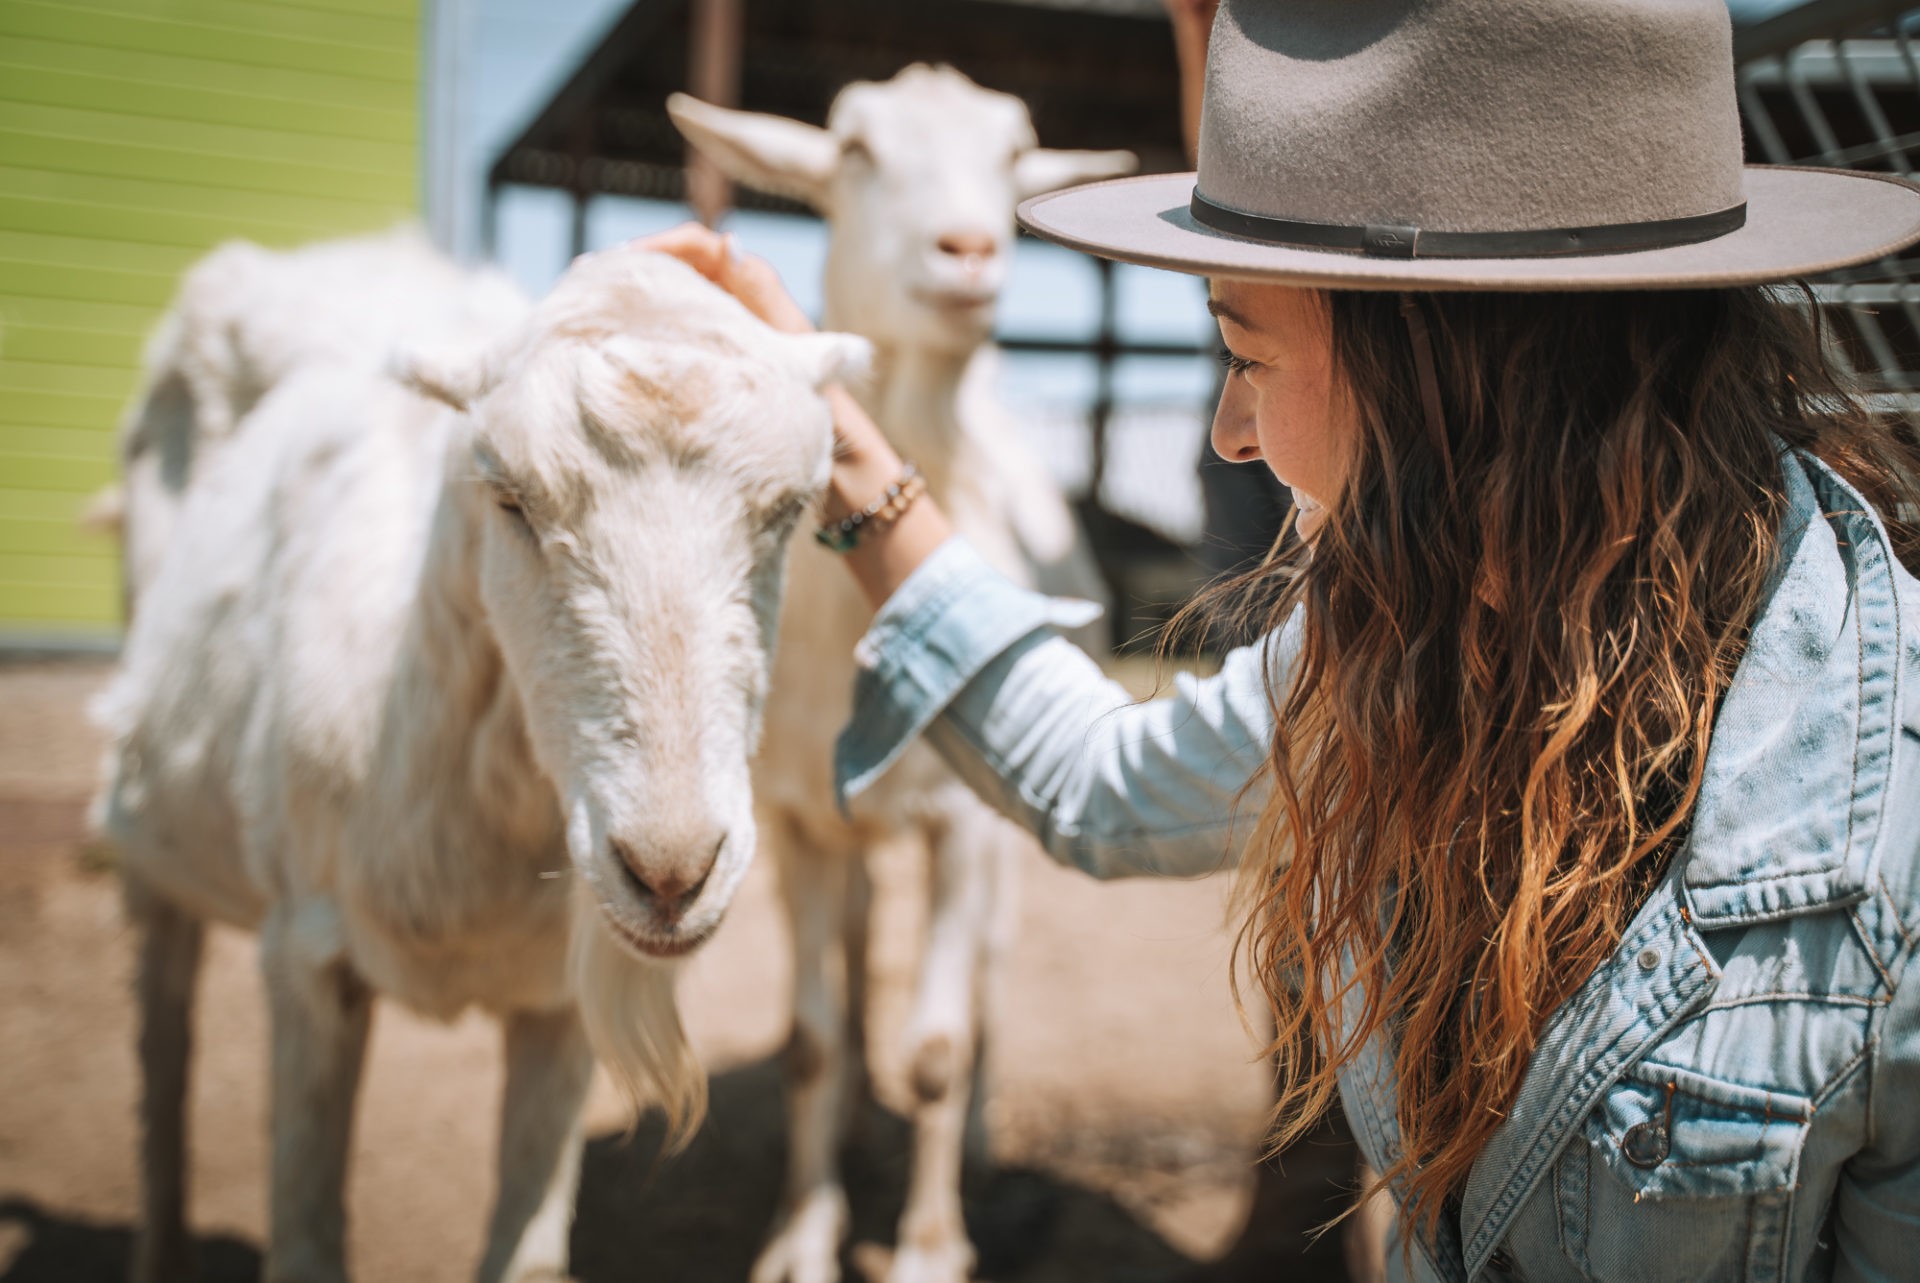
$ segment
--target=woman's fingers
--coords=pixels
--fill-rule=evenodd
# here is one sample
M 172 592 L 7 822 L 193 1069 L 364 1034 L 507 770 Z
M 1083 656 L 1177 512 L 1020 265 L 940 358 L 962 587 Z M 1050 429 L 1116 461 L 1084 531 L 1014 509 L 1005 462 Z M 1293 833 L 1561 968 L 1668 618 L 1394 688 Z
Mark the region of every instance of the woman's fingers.
M 721 235 L 698 223 L 692 222 L 630 242 L 632 247 L 676 256 L 739 299 L 749 310 L 774 328 L 795 333 L 811 332 L 814 326 L 785 288 L 776 271 L 764 259 L 740 253 L 732 235 Z
M 786 289 L 772 265 L 760 257 L 740 253 L 730 236 L 727 240 L 727 254 L 717 281 L 743 302 L 748 308 L 774 328 L 793 333 L 808 333 L 814 329 L 812 322 Z
M 728 239 L 697 222 L 687 222 L 673 228 L 628 242 L 630 247 L 673 255 L 718 284 L 728 256 Z

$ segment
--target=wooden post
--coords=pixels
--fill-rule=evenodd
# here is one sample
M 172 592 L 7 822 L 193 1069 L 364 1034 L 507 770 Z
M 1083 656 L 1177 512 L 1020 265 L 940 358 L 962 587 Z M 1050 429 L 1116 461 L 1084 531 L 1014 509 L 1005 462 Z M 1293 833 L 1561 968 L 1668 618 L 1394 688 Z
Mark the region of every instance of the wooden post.
M 735 107 L 739 104 L 744 0 L 690 0 L 689 91 L 696 97 L 718 106 Z M 689 146 L 687 170 L 687 196 L 698 220 L 710 227 L 716 226 L 731 204 L 731 183 L 719 169 Z

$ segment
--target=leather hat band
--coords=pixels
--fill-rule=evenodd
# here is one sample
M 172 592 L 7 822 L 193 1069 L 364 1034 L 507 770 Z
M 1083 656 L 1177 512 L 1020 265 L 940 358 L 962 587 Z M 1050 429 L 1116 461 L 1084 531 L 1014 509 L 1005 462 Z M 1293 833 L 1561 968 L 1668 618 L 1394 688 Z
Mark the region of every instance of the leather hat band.
M 1487 232 L 1435 231 L 1403 226 L 1327 224 L 1288 220 L 1230 210 L 1206 200 L 1196 188 L 1191 199 L 1191 214 L 1197 223 L 1235 236 L 1273 244 L 1305 248 L 1356 251 L 1375 258 L 1527 258 L 1603 254 L 1654 249 L 1707 241 L 1744 227 L 1747 215 L 1746 203 L 1700 216 L 1590 227 Z

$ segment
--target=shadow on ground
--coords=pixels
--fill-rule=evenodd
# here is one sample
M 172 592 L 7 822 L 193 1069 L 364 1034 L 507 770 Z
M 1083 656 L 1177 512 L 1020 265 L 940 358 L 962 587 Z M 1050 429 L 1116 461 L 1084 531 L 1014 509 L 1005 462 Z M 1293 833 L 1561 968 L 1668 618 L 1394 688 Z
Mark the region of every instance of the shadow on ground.
M 691 1283 L 737 1283 L 745 1278 L 776 1212 L 785 1165 L 785 1120 L 778 1063 L 766 1059 L 714 1077 L 710 1117 L 683 1155 L 659 1158 L 664 1135 L 657 1119 L 648 1118 L 631 1138 L 616 1134 L 593 1139 L 587 1147 L 573 1243 L 573 1273 L 583 1283 L 627 1283 L 643 1262 L 649 1277 Z M 967 1226 L 980 1256 L 977 1277 L 999 1283 L 1050 1283 L 1054 1280 L 1135 1283 L 1175 1277 L 1193 1262 L 1107 1197 L 1044 1173 L 1013 1168 L 969 1183 Z M 904 1119 L 871 1105 L 858 1118 L 844 1165 L 853 1223 L 852 1241 L 842 1263 L 846 1280 L 862 1280 L 892 1243 L 907 1181 L 912 1135 Z
M 129 1225 L 91 1222 L 51 1215 L 30 1202 L 17 1199 L 0 1200 L 0 1281 L 15 1283 L 124 1283 L 131 1258 L 133 1233 Z M 196 1243 L 201 1283 L 251 1283 L 258 1278 L 262 1262 L 258 1248 L 232 1237 L 203 1238 Z
M 572 1245 L 572 1274 L 582 1283 L 742 1283 L 774 1215 L 785 1164 L 785 1123 L 778 1064 L 767 1059 L 718 1075 L 712 1081 L 710 1118 L 683 1154 L 662 1158 L 663 1130 L 657 1117 L 646 1118 L 634 1133 L 597 1136 L 587 1145 Z M 1037 1171 L 1005 1170 L 975 1184 L 967 1208 L 969 1229 L 980 1255 L 978 1277 L 996 1283 L 1102 1282 L 1138 1283 L 1175 1277 L 1192 1262 L 1106 1197 Z M 0 1280 L 4 1283 L 122 1283 L 133 1246 L 130 1225 L 64 1219 L 23 1200 L 0 1201 Z M 845 1163 L 854 1239 L 843 1262 L 844 1277 L 854 1283 L 867 1275 L 893 1240 L 907 1178 L 911 1136 L 905 1121 L 872 1105 L 860 1117 Z M 259 1247 L 227 1236 L 198 1242 L 202 1283 L 253 1283 L 260 1275 Z

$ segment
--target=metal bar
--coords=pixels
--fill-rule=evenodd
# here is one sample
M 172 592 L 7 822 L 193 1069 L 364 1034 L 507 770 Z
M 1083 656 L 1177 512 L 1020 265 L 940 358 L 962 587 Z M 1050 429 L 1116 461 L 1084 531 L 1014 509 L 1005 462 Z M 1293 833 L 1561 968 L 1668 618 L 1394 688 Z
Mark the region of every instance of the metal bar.
M 1912 164 L 1904 149 L 1894 135 L 1894 128 L 1882 109 L 1871 87 L 1859 72 L 1857 65 L 1848 52 L 1850 41 L 1836 40 L 1833 44 L 1835 55 L 1842 65 L 1861 111 L 1896 172 L 1902 175 L 1912 174 Z
M 1117 294 L 1113 261 L 1103 258 L 1095 258 L 1100 284 L 1100 305 L 1098 331 L 1093 350 L 1096 360 L 1096 392 L 1090 415 L 1091 459 L 1087 493 L 1094 507 L 1103 507 L 1103 487 L 1108 460 L 1108 430 L 1114 404 L 1114 379 L 1117 354 Z
M 1854 29 L 1896 21 L 1908 6 L 1900 0 L 1814 0 L 1766 20 L 1735 31 L 1733 43 L 1735 61 L 1742 63 L 1777 54 L 1812 40 L 1827 38 L 1844 29 Z
M 1742 67 L 1737 78 L 1739 101 L 1749 130 L 1758 142 L 1763 156 L 1771 164 L 1787 164 L 1792 159 L 1790 150 L 1773 122 L 1761 96 L 1755 89 L 1754 67 Z M 1764 65 L 1779 65 L 1777 58 Z
M 1795 50 L 1784 58 L 1788 87 L 1803 120 L 1811 131 L 1820 150 L 1818 158 L 1824 164 L 1833 165 L 1842 148 L 1825 114 L 1816 100 L 1800 66 L 1801 50 Z
M 694 0 L 690 23 L 689 86 L 693 95 L 717 106 L 734 107 L 739 104 L 742 45 L 742 0 Z M 687 179 L 689 201 L 701 222 L 714 227 L 731 205 L 731 183 L 714 163 L 689 145 Z
M 485 187 L 480 206 L 478 233 L 482 258 L 486 261 L 496 261 L 498 246 L 498 222 L 501 185 L 490 180 Z

